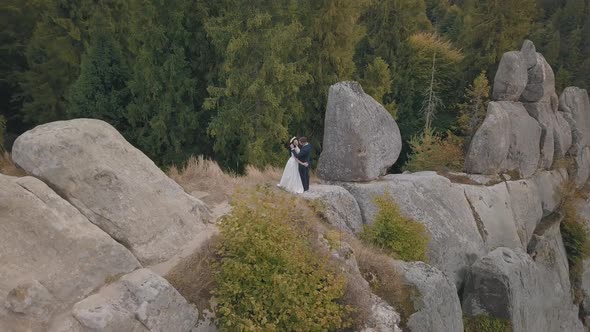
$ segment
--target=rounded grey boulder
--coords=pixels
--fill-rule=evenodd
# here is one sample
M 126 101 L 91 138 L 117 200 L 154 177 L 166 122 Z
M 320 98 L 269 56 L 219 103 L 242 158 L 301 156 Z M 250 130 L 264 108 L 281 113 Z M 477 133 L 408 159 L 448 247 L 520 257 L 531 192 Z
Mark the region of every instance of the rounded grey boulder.
M 528 80 L 527 65 L 525 58 L 520 51 L 511 51 L 503 54 L 495 77 L 493 87 L 492 100 L 497 101 L 517 101 L 525 89 Z
M 318 176 L 324 180 L 337 181 L 368 181 L 373 180 L 386 173 L 387 169 L 395 163 L 401 151 L 402 142 L 399 129 L 395 121 L 385 108 L 364 92 L 361 86 L 357 82 L 347 81 L 338 83 L 330 87 L 326 112 L 323 149 L 318 166 Z

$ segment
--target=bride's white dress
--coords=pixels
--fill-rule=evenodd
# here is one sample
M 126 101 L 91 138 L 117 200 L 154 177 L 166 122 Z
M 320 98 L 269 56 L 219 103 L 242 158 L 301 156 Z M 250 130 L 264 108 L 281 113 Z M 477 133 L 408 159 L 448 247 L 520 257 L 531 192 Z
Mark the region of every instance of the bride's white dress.
M 288 161 L 284 169 L 282 177 L 278 186 L 290 192 L 299 194 L 304 192 L 302 183 L 299 172 L 299 165 L 295 157 L 291 156 Z

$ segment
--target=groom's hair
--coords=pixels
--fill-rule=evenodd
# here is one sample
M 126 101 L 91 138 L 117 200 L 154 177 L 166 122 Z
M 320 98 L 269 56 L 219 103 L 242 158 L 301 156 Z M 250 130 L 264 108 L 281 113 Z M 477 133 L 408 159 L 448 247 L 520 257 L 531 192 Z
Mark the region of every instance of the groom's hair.
M 300 137 L 299 140 L 300 143 L 303 144 L 307 143 L 308 142 L 306 137 Z

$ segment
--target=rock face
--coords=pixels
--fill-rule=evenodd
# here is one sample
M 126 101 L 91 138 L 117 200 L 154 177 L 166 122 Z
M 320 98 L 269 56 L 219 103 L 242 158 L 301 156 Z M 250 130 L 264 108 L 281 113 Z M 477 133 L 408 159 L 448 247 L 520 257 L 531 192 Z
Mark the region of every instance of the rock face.
M 539 144 L 541 136 L 541 129 L 537 121 L 530 117 L 521 103 L 505 102 L 489 102 L 488 112 L 482 125 L 473 137 L 466 159 L 465 168 L 468 173 L 485 174 L 496 174 L 500 172 L 513 170 L 518 171 L 522 177 L 530 177 L 537 169 L 540 156 L 540 149 Z
M 358 233 L 362 231 L 363 227 L 361 213 L 357 202 L 351 194 L 342 187 L 334 185 L 312 185 L 309 190 L 303 194 L 303 198 L 310 200 L 314 200 L 320 203 L 322 211 L 328 223 L 344 231 L 352 233 Z
M 571 127 L 573 139 L 573 143 L 571 152 L 575 155 L 578 152 L 590 144 L 590 103 L 588 94 L 586 90 L 575 87 L 567 87 L 562 93 L 559 99 L 559 109 Z
M 466 316 L 484 315 L 510 321 L 513 331 L 517 332 L 534 331 L 547 332 L 558 331 L 584 331 L 583 327 L 577 316 L 577 311 L 570 294 L 567 265 L 563 244 L 559 242 L 558 227 L 553 227 L 554 233 L 545 235 L 549 238 L 545 243 L 539 243 L 536 262 L 528 255 L 519 249 L 498 248 L 479 260 L 473 265 L 464 290 L 463 309 Z M 562 265 L 558 267 L 549 267 L 556 264 Z
M 454 185 L 447 179 L 432 172 L 424 172 L 412 174 L 388 175 L 379 181 L 368 183 L 346 183 L 342 185 L 351 192 L 359 204 L 364 222 L 368 224 L 372 223 L 378 211 L 374 201 L 375 196 L 389 193 L 405 215 L 425 225 L 430 234 L 429 249 L 428 254 L 429 262 L 451 278 L 457 285 L 461 284 L 467 268 L 478 257 L 484 254 L 484 245 L 472 213 L 462 188 Z
M 515 51 L 504 53 L 501 59 L 494 81 L 493 88 L 492 99 L 496 101 L 518 101 L 527 84 L 528 73 L 527 72 L 528 67 L 525 58 L 521 52 Z
M 465 194 L 469 202 L 476 219 L 481 222 L 481 229 L 487 249 L 491 250 L 498 247 L 523 248 L 521 240 L 518 234 L 517 227 L 514 219 L 511 199 L 505 182 L 496 185 L 487 187 L 483 186 L 474 186 L 468 185 L 464 186 Z
M 521 100 L 525 102 L 536 102 L 542 100 L 545 96 L 549 96 L 555 93 L 555 77 L 552 69 L 545 59 L 540 53 L 536 53 L 536 64 L 528 69 L 528 82 L 521 96 Z
M 197 323 L 198 314 L 196 308 L 187 302 L 166 280 L 147 269 L 141 269 L 122 277 L 116 282 L 106 287 L 99 292 L 75 304 L 72 311 L 73 316 L 84 331 L 92 330 L 109 331 L 188 331 Z
M 84 214 L 89 220 L 132 251 L 143 264 L 157 263 L 171 257 L 184 244 L 195 236 L 202 227 L 207 214 L 203 203 L 184 192 L 182 188 L 162 172 L 152 161 L 126 141 L 113 127 L 102 121 L 87 119 L 55 122 L 36 127 L 20 136 L 14 143 L 12 156 L 16 163 L 31 174 L 47 182 Z
M 528 69 L 532 68 L 533 67 L 537 64 L 537 55 L 536 48 L 534 44 L 534 43 L 529 40 L 525 40 L 521 48 L 521 52 L 524 58 L 527 68 Z
M 329 91 L 325 122 L 323 149 L 318 166 L 318 176 L 324 180 L 337 181 L 369 181 L 385 174 L 386 170 L 396 162 L 401 150 L 401 138 L 398 126 L 395 121 L 385 108 L 364 92 L 358 82 L 340 82 L 330 87 Z
M 407 323 L 409 331 L 416 332 L 443 331 L 463 331 L 463 323 L 461 306 L 455 285 L 439 270 L 424 263 L 420 262 L 415 262 L 409 263 L 397 261 L 395 264 L 396 268 L 402 273 L 406 282 L 417 289 L 419 294 L 414 299 L 414 305 L 416 312 L 409 317 Z
M 0 175 L 0 303 L 6 298 L 8 311 L 3 313 L 4 306 L 0 305 L 0 325 L 14 325 L 18 326 L 19 322 L 38 322 L 43 323 L 49 319 L 52 313 L 76 302 L 103 284 L 105 280 L 114 276 L 132 271 L 140 266 L 134 255 L 93 224 L 76 209 L 42 182 L 32 177 L 17 178 Z

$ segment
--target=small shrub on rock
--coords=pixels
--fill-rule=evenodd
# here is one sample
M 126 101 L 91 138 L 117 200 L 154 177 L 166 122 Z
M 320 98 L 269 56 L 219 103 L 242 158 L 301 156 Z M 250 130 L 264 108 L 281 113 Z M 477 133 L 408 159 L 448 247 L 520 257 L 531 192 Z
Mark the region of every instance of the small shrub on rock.
M 480 315 L 472 317 L 464 317 L 464 332 L 512 332 L 512 328 L 511 323 L 507 320 L 500 319 L 484 315 Z
M 298 211 L 291 195 L 278 194 L 268 189 L 256 191 L 250 191 L 234 201 L 232 213 L 224 218 L 220 225 L 221 233 L 218 253 L 221 258 L 216 274 L 217 287 L 214 293 L 217 301 L 216 313 L 221 329 L 233 331 L 326 331 L 348 327 L 349 308 L 339 303 L 345 292 L 346 280 L 329 267 L 327 258 L 314 253 L 310 236 L 313 232 L 308 232 L 301 218 L 297 218 Z
M 462 171 L 464 162 L 464 153 L 462 147 L 462 139 L 448 132 L 444 138 L 440 135 L 436 133 L 431 129 L 427 128 L 420 136 L 416 136 L 411 139 L 409 143 L 413 152 L 409 157 L 408 161 L 404 167 L 404 170 L 413 172 L 424 171 L 437 171 L 441 172 L 448 171 Z
M 428 238 L 424 225 L 402 215 L 398 206 L 390 195 L 388 194 L 374 199 L 379 211 L 372 225 L 366 225 L 361 235 L 362 239 L 367 242 L 382 249 L 394 257 L 406 261 L 426 261 Z

